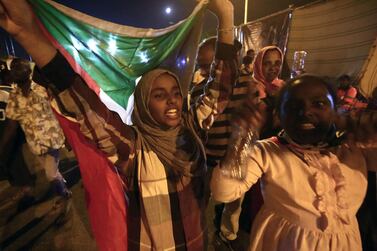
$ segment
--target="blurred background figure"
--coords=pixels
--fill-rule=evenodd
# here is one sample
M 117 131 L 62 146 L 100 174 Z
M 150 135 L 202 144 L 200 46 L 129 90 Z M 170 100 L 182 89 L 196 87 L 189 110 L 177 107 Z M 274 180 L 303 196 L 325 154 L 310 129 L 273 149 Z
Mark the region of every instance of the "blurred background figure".
M 243 57 L 242 62 L 240 74 L 243 75 L 252 75 L 253 71 L 253 61 L 255 56 L 255 52 L 253 49 L 249 49 L 246 53 L 247 54 Z
M 356 99 L 357 93 L 357 89 L 352 86 L 350 76 L 346 75 L 341 75 L 338 79 L 338 87 L 337 94 L 339 101 L 339 108 L 342 112 L 346 112 L 351 110 Z
M 353 86 L 351 78 L 349 75 L 344 74 L 339 77 L 337 82 L 338 86 L 337 90 L 338 104 L 338 111 L 342 113 L 347 112 L 356 111 L 367 107 L 366 99 L 358 92 L 357 87 Z
M 6 200 L 1 202 L 3 205 L 10 201 L 18 202 L 21 209 L 34 202 L 33 192 L 34 178 L 27 166 L 23 157 L 23 151 L 28 151 L 28 147 L 25 140 L 25 136 L 18 122 L 6 118 L 5 111 L 7 103 L 9 98 L 9 94 L 13 88 L 9 85 L 5 84 L 9 75 L 9 71 L 6 64 L 6 59 L 0 61 L 0 180 L 9 182 L 13 191 L 10 197 L 6 198 Z
M 192 103 L 203 93 L 203 89 L 208 79 L 210 72 L 211 64 L 213 60 L 215 55 L 216 43 L 216 37 L 209 37 L 202 42 L 199 47 L 196 59 L 196 70 L 194 73 L 189 92 L 189 102 Z
M 58 169 L 59 157 L 59 149 L 63 147 L 65 142 L 65 138 L 57 120 L 54 115 L 50 106 L 49 97 L 45 88 L 39 85 L 32 80 L 32 68 L 30 62 L 24 59 L 16 58 L 9 63 L 10 70 L 7 82 L 16 84 L 10 93 L 5 113 L 7 118 L 18 122 L 23 130 L 32 155 L 30 159 L 34 159 L 42 166 L 45 171 L 47 180 L 51 183 L 51 188 L 56 194 L 66 198 L 70 197 L 71 194 L 65 185 L 65 181 Z
M 363 203 L 358 211 L 357 216 L 359 223 L 363 248 L 363 250 L 377 250 L 377 180 L 376 173 L 369 171 L 368 174 L 368 183 L 367 192 Z M 373 111 L 377 111 L 377 86 L 373 90 L 371 95 L 368 100 L 367 110 Z
M 373 90 L 371 95 L 368 100 L 368 104 L 367 108 L 373 110 L 377 110 L 377 88 L 376 86 Z

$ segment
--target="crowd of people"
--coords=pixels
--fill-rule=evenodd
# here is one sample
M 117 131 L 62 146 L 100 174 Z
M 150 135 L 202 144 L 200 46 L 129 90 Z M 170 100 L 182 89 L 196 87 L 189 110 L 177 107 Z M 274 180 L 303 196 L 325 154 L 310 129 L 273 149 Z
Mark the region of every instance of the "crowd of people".
M 49 104 L 55 97 L 59 98 L 58 109 L 62 115 L 71 117 L 80 127 L 81 132 L 96 148 L 102 152 L 121 174 L 127 199 L 127 250 L 206 250 L 208 246 L 208 224 L 214 224 L 216 230 L 212 239 L 215 250 L 361 250 L 367 241 L 372 248 L 377 234 L 370 219 L 376 216 L 375 205 L 367 205 L 369 218 L 357 217 L 357 213 L 364 200 L 369 181 L 376 180 L 377 91 L 373 91 L 370 100 L 363 99 L 349 76 L 344 75 L 339 78 L 339 85 L 329 83 L 325 78 L 306 73 L 285 81 L 279 78 L 285 57 L 279 47 L 272 45 L 257 50 L 249 49 L 239 63 L 241 44 L 234 39 L 233 6 L 231 0 L 211 0 L 207 8 L 218 17 L 217 36 L 206 39 L 199 45 L 195 70 L 187 100 L 183 97 L 179 78 L 169 69 L 157 68 L 145 73 L 137 84 L 134 94 L 135 100 L 131 126 L 124 124 L 118 115 L 107 108 L 43 34 L 36 23 L 27 1 L 0 0 L 0 26 L 17 40 L 33 58 L 37 69 L 48 81 L 45 87 L 54 89 L 53 94 L 34 81 L 30 62 L 22 59 L 11 59 L 5 83 L 16 84 L 9 96 L 5 113 L 8 118 L 22 128 L 28 147 L 40 162 L 57 195 L 69 199 L 71 195 L 58 168 L 58 151 L 65 143 L 64 135 Z M 11 143 L 7 137 L 0 139 L 0 149 L 3 153 Z M 239 238 L 239 231 L 250 233 L 250 241 Z M 206 219 L 205 210 L 214 210 L 215 219 Z

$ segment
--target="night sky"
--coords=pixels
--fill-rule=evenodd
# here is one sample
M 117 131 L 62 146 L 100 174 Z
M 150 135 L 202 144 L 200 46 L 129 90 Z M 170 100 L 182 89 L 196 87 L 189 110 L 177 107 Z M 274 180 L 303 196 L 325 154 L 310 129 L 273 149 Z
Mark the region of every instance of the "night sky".
M 99 18 L 118 23 L 131 26 L 147 28 L 161 28 L 166 27 L 181 20 L 189 15 L 197 2 L 194 0 L 109 0 L 105 1 L 101 0 L 82 0 L 78 1 L 66 0 L 56 0 L 60 3 L 85 13 Z M 170 14 L 165 13 L 165 9 L 168 7 L 172 8 Z
M 137 27 L 158 28 L 165 27 L 172 23 L 179 21 L 189 15 L 196 4 L 196 0 L 109 0 L 105 1 L 101 0 L 82 0 L 78 1 L 68 0 L 55 0 L 70 7 L 100 18 L 119 23 Z M 287 8 L 291 5 L 300 6 L 312 2 L 316 0 L 249 0 L 248 9 L 248 21 L 259 18 Z M 232 0 L 235 7 L 235 21 L 236 25 L 242 24 L 244 19 L 244 12 L 245 0 Z M 169 15 L 165 14 L 165 7 L 169 7 L 173 10 Z M 209 15 L 211 20 L 216 20 Z
M 77 1 L 71 0 L 55 0 L 58 2 L 87 14 L 116 23 L 137 27 L 150 28 L 163 28 L 173 24 L 187 17 L 192 12 L 197 0 L 109 0 L 105 1 L 101 0 L 81 0 Z M 298 6 L 312 2 L 315 0 L 249 0 L 248 15 L 248 21 L 254 20 L 259 18 L 287 8 L 291 4 Z M 216 30 L 216 19 L 212 14 L 208 13 L 205 18 L 205 24 L 203 33 L 203 37 L 214 35 Z M 245 0 L 233 0 L 235 8 L 235 25 L 239 25 L 243 23 L 244 17 L 244 8 Z M 9 36 L 0 29 L 0 57 L 6 54 L 4 47 L 6 39 L 9 44 Z M 16 56 L 25 57 L 25 53 L 17 46 L 15 48 Z M 171 11 L 168 15 L 166 11 L 166 7 L 170 7 Z

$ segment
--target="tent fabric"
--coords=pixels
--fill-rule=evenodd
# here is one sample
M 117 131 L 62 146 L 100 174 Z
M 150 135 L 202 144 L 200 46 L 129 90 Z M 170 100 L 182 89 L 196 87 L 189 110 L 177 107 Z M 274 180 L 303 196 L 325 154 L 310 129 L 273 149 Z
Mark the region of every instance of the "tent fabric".
M 271 45 L 275 45 L 279 47 L 285 56 L 288 39 L 290 22 L 292 14 L 292 8 L 287 9 L 242 25 L 238 26 L 236 30 L 236 37 L 242 44 L 242 55 L 246 55 L 246 53 L 249 49 L 253 49 L 256 53 L 264 47 Z M 290 70 L 285 63 L 282 69 L 281 77 L 284 78 L 290 75 Z
M 377 1 L 373 0 L 334 0 L 309 6 L 305 8 L 299 8 L 294 10 L 290 29 L 288 47 L 286 58 L 289 65 L 292 66 L 294 51 L 307 51 L 304 71 L 330 77 L 338 77 L 343 74 L 347 74 L 355 78 L 358 76 L 368 56 L 370 49 L 374 42 L 377 35 Z
M 245 55 L 248 49 L 252 49 L 257 52 L 265 46 L 274 45 L 278 46 L 285 53 L 287 43 L 288 35 L 288 31 L 291 13 L 292 9 L 287 9 L 280 12 L 271 15 L 248 23 L 240 26 L 236 28 L 236 36 L 238 40 L 242 43 L 242 49 Z
M 360 78 L 360 82 L 359 84 L 361 92 L 366 96 L 371 96 L 373 89 L 377 87 L 377 49 L 376 51 L 377 43 L 377 37 L 376 39 L 372 47 L 371 47 L 368 59 L 366 60 L 363 68 L 360 73 L 359 80 Z

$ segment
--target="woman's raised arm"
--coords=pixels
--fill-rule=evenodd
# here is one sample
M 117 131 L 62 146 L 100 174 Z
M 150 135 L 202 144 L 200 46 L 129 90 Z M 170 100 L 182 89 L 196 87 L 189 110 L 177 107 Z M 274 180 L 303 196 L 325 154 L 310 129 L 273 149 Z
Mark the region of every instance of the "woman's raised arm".
M 33 12 L 29 4 L 26 0 L 0 0 L 0 27 L 2 28 L 15 38 L 18 43 L 20 43 L 33 59 L 40 68 L 46 65 L 56 54 L 56 50 L 52 44 L 46 38 L 37 24 L 34 18 Z

